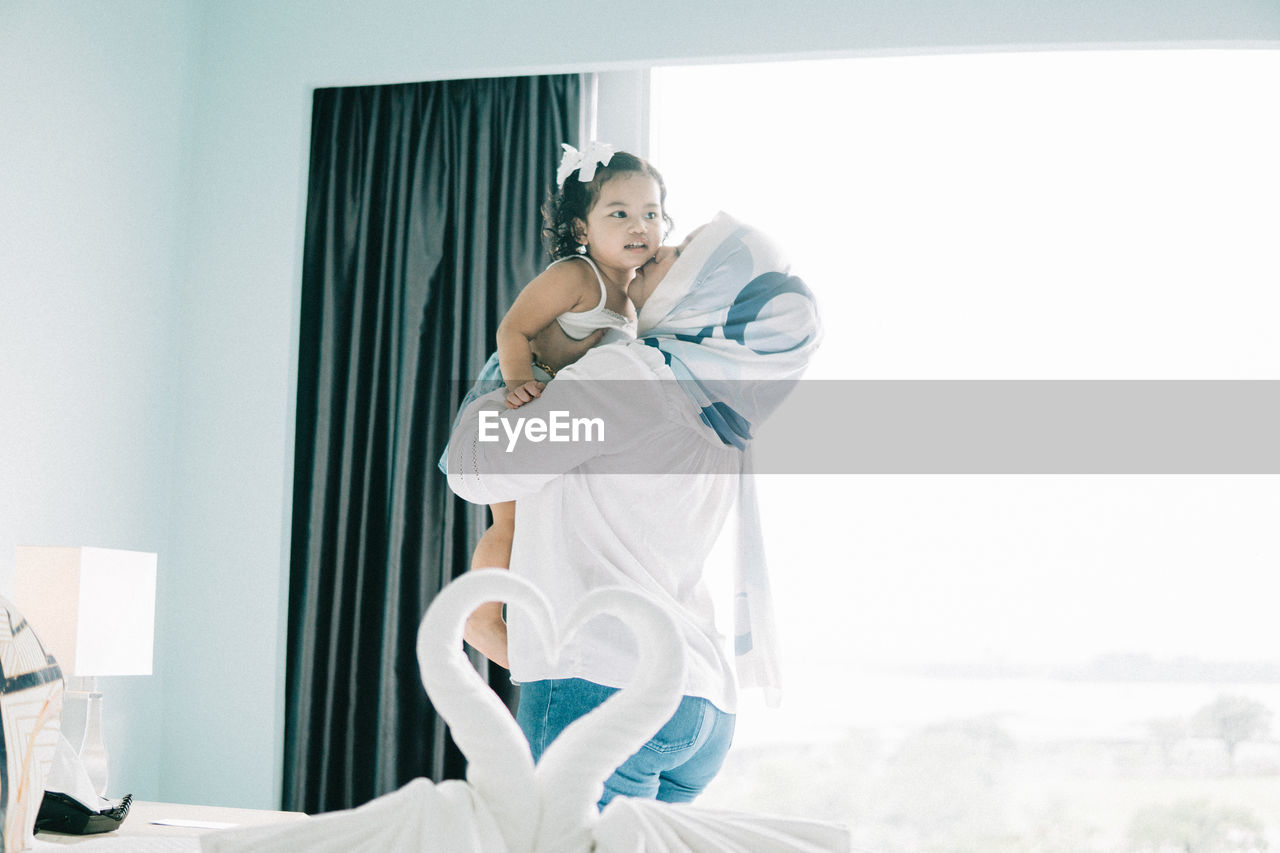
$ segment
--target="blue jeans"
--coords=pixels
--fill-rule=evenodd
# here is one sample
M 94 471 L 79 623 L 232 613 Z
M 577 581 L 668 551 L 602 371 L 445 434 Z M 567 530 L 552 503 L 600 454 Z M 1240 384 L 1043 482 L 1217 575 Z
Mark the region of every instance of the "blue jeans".
M 616 796 L 655 798 L 667 802 L 690 802 L 709 784 L 721 767 L 732 741 L 735 717 L 720 710 L 707 700 L 685 695 L 674 715 L 644 747 L 618 768 L 606 782 L 600 808 Z M 539 760 L 546 747 L 572 722 L 601 704 L 618 690 L 584 680 L 570 678 L 521 683 L 517 720 L 529 743 L 535 761 Z

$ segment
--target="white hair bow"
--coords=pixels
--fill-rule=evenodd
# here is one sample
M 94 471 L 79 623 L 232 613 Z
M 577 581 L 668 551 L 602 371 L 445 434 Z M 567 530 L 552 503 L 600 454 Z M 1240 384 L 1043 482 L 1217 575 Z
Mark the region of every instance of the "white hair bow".
M 564 154 L 558 168 L 557 181 L 562 185 L 575 169 L 580 169 L 579 178 L 584 183 L 593 180 L 597 166 L 607 166 L 615 152 L 609 144 L 592 140 L 581 153 L 568 144 L 562 144 Z

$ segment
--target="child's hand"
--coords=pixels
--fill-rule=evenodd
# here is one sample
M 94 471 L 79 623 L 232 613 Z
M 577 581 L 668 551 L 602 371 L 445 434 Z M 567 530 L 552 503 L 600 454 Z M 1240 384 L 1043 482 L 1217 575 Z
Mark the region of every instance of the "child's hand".
M 655 253 L 655 255 L 645 264 L 662 264 L 679 256 L 682 248 L 667 246 L 660 246 Z
M 512 386 L 508 384 L 508 394 L 505 402 L 509 409 L 517 409 L 540 396 L 541 391 L 545 388 L 545 384 L 536 380 L 529 380 L 524 383 Z

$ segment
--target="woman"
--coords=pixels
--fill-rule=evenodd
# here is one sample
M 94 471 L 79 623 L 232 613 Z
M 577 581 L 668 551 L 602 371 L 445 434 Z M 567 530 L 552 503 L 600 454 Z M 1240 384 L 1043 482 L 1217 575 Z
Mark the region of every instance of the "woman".
M 645 796 L 676 802 L 693 800 L 716 774 L 731 743 L 738 686 L 763 687 L 771 700 L 779 687 L 772 618 L 749 466 L 749 448 L 754 431 L 801 375 L 821 336 L 813 297 L 765 234 L 722 213 L 677 249 L 665 249 L 639 271 L 630 291 L 638 307 L 638 340 L 599 346 L 559 373 L 540 398 L 513 413 L 503 414 L 500 399 L 480 400 L 462 416 L 450 440 L 450 487 L 470 502 L 520 499 L 510 568 L 549 597 L 554 612 L 568 613 L 588 590 L 618 585 L 654 596 L 675 618 L 684 641 L 687 670 L 684 702 L 650 744 L 623 764 L 606 784 L 601 807 L 616 795 Z M 564 728 L 627 684 L 638 653 L 626 627 L 604 619 L 590 622 L 555 655 L 548 653 L 518 610 L 505 625 L 496 607 L 487 614 L 489 632 L 505 632 L 512 679 L 522 684 L 518 720 L 536 758 Z M 499 443 L 482 441 L 479 425 L 486 407 L 504 418 L 539 418 L 555 412 L 587 412 L 605 423 L 607 443 Z M 704 563 L 736 498 L 741 510 L 734 654 L 715 628 L 715 608 L 705 584 Z

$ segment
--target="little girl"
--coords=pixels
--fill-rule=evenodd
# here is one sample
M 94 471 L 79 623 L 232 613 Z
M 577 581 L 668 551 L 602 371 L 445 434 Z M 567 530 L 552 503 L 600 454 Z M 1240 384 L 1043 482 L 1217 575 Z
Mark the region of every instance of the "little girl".
M 581 154 L 568 145 L 558 171 L 559 187 L 543 208 L 544 230 L 553 263 L 523 289 L 499 325 L 496 348 L 459 410 L 479 396 L 505 386 L 507 407 L 516 409 L 536 398 L 564 364 L 551 363 L 535 354 L 533 340 L 555 321 L 568 337 L 581 341 L 603 329 L 597 343 L 635 337 L 636 318 L 627 290 L 637 269 L 654 257 L 671 222 L 664 209 L 666 190 L 661 174 L 643 159 L 593 141 Z M 473 555 L 471 568 L 509 567 L 515 519 L 515 502 L 491 505 L 494 523 L 482 536 Z M 506 635 L 501 603 L 494 602 L 477 610 L 467 622 L 466 641 L 491 660 L 507 668 Z

